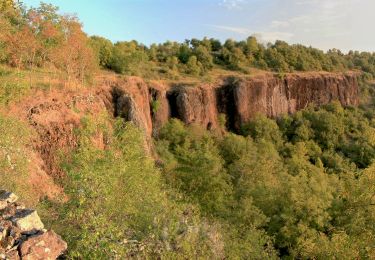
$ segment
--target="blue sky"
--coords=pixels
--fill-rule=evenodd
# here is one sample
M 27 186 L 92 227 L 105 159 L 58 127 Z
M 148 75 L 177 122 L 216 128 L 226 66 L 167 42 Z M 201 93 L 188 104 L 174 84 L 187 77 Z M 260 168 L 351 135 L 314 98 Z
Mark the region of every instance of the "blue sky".
M 345 51 L 352 49 L 370 51 L 375 51 L 375 38 L 373 13 L 375 9 L 375 0 L 200 0 L 58 0 L 45 0 L 44 2 L 51 3 L 60 7 L 61 13 L 76 13 L 84 25 L 84 30 L 90 35 L 101 35 L 113 41 L 136 39 L 140 42 L 147 44 L 169 40 L 180 41 L 189 38 L 201 38 L 205 36 L 217 38 L 223 40 L 228 38 L 243 39 L 254 34 L 264 42 L 273 41 L 279 39 L 292 43 L 300 43 L 320 48 L 325 50 L 336 47 Z M 40 0 L 23 0 L 27 6 L 37 6 Z

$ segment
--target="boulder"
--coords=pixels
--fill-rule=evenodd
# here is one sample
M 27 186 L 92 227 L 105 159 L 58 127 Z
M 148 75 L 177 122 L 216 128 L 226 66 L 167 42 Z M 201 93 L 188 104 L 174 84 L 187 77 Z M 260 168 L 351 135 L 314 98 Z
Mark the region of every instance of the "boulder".
M 13 193 L 2 190 L 0 190 L 0 210 L 6 208 L 8 203 L 10 204 L 16 202 L 18 199 L 18 197 Z
M 17 211 L 15 216 L 12 218 L 12 222 L 18 227 L 23 234 L 33 234 L 44 229 L 44 226 L 35 210 L 23 209 L 24 210 L 19 210 Z
M 55 259 L 67 250 L 67 244 L 56 234 L 52 231 L 45 230 L 43 224 L 35 210 L 25 209 L 24 205 L 16 202 L 18 197 L 12 193 L 4 191 L 0 191 L 0 201 L 4 207 L 0 209 L 0 260 L 10 260 L 27 259 L 31 260 L 46 259 Z
M 19 251 L 20 251 L 20 255 L 22 259 L 34 260 L 55 259 L 61 255 L 65 252 L 67 248 L 67 244 L 56 233 L 52 231 L 47 232 L 40 235 L 34 236 L 29 238 L 21 244 Z

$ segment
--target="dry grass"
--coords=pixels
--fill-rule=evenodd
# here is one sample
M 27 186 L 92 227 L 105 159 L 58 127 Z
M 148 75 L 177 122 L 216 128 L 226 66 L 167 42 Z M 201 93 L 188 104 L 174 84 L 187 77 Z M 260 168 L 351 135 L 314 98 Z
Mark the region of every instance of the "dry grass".
M 0 65 L 0 106 L 5 106 L 13 102 L 19 102 L 23 97 L 31 95 L 37 91 L 45 91 L 47 92 L 53 90 L 75 90 L 80 89 L 92 82 L 83 82 L 76 80 L 72 80 L 68 81 L 65 74 L 52 68 L 38 68 L 31 70 L 20 70 L 4 65 Z

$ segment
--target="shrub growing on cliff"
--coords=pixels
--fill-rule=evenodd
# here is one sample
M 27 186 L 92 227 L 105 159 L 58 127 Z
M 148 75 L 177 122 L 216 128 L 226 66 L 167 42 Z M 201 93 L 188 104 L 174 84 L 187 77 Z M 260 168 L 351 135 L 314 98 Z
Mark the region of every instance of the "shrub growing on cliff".
M 98 118 L 94 119 L 87 117 L 82 122 L 82 126 L 77 133 L 79 141 L 77 149 L 69 156 L 65 158 L 63 166 L 68 174 L 64 182 L 64 187 L 69 199 L 66 203 L 52 205 L 59 214 L 59 219 L 51 220 L 55 230 L 59 232 L 68 243 L 69 247 L 69 257 L 87 259 L 127 258 L 131 257 L 146 258 L 168 257 L 175 258 L 220 258 L 220 241 L 216 241 L 210 237 L 220 238 L 220 232 L 214 224 L 210 225 L 198 215 L 199 210 L 192 206 L 180 203 L 171 199 L 161 180 L 160 172 L 154 167 L 154 163 L 145 153 L 143 148 L 144 142 L 142 134 L 134 125 L 119 120 L 114 123 L 114 130 L 109 127 L 107 118 Z M 98 133 L 104 134 L 104 138 L 108 141 L 106 149 L 102 150 L 94 145 L 92 141 Z M 169 193 L 174 195 L 178 200 L 178 194 Z

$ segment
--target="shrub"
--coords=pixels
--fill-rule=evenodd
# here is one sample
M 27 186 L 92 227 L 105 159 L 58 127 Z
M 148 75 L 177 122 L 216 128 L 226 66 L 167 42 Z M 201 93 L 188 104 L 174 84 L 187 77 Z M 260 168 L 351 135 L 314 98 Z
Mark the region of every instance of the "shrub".
M 59 214 L 59 219 L 48 220 L 69 244 L 69 257 L 88 259 L 127 258 L 131 257 L 150 258 L 169 256 L 184 258 L 209 257 L 214 257 L 216 253 L 211 249 L 214 245 L 207 238 L 211 232 L 216 232 L 215 227 L 211 227 L 197 216 L 197 210 L 190 206 L 171 201 L 163 184 L 160 173 L 154 166 L 153 162 L 146 154 L 143 148 L 143 133 L 130 123 L 125 123 L 121 120 L 116 121 L 112 130 L 106 118 L 88 118 L 83 119 L 82 126 L 77 133 L 79 140 L 78 148 L 69 156 L 65 156 L 63 166 L 68 175 L 64 183 L 65 191 L 69 197 L 69 201 L 61 204 L 45 203 L 50 212 L 54 210 Z M 108 147 L 104 151 L 92 145 L 92 139 L 98 132 L 102 132 L 110 142 Z

